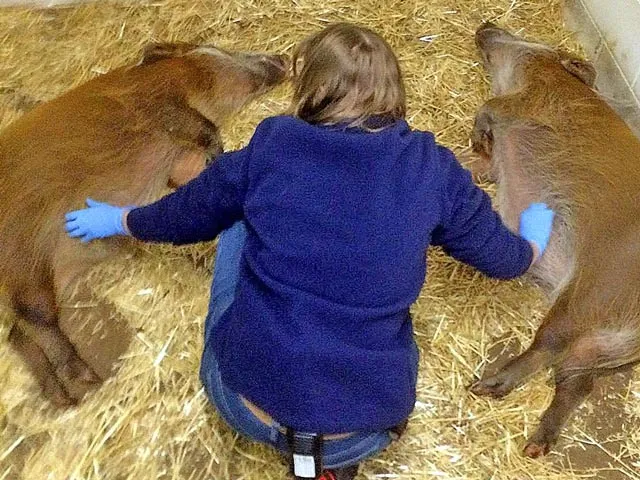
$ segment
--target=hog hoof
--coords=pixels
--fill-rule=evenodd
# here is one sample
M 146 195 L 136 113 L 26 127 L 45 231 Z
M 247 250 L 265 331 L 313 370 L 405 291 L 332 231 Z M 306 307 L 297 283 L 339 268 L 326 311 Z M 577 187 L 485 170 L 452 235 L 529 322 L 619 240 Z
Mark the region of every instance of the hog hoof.
M 60 368 L 58 374 L 64 379 L 75 379 L 89 383 L 96 383 L 100 382 L 99 377 L 79 358 L 76 357 L 71 359 Z
M 57 373 L 71 399 L 75 404 L 79 401 L 90 391 L 98 387 L 101 383 L 100 378 L 83 362 L 78 358 L 71 360 L 59 369 Z
M 535 442 L 533 441 L 528 443 L 524 448 L 523 452 L 526 457 L 533 458 L 538 458 L 544 456 L 548 454 L 550 450 L 550 444 L 546 442 Z
M 506 377 L 500 374 L 498 374 L 485 379 L 482 379 L 471 386 L 471 392 L 476 395 L 481 396 L 490 396 L 494 398 L 501 398 L 510 393 L 513 387 Z
M 43 394 L 47 397 L 54 406 L 58 408 L 68 408 L 77 404 L 77 401 L 70 397 L 58 380 L 51 378 L 42 385 Z

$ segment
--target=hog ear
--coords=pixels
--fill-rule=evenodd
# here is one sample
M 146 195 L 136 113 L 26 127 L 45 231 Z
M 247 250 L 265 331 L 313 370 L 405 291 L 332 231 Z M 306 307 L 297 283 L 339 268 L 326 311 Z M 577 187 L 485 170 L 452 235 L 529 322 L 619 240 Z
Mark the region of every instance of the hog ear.
M 570 73 L 579 79 L 584 83 L 590 87 L 595 86 L 596 72 L 592 64 L 583 60 L 575 58 L 563 58 L 561 61 L 562 66 Z
M 152 43 L 145 46 L 142 53 L 142 57 L 140 64 L 144 65 L 153 63 L 160 60 L 181 55 L 184 49 L 184 45 L 173 43 Z

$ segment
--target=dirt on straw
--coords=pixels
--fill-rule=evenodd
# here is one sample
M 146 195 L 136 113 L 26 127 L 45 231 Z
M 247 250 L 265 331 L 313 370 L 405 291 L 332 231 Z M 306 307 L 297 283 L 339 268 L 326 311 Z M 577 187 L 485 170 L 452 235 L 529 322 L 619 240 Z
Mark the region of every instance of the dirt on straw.
M 143 45 L 151 40 L 181 40 L 212 43 L 231 49 L 289 51 L 300 39 L 334 21 L 354 21 L 379 31 L 396 49 L 405 75 L 409 101 L 409 122 L 416 128 L 434 131 L 439 141 L 460 153 L 466 150 L 474 113 L 488 96 L 488 85 L 473 45 L 473 33 L 480 21 L 489 19 L 551 45 L 578 48 L 562 24 L 560 0 L 357 0 L 352 2 L 301 0 L 149 0 L 124 3 L 107 2 L 53 9 L 0 9 L 0 120 L 3 127 L 34 105 L 117 66 L 136 60 Z M 202 345 L 202 326 L 206 311 L 213 245 L 185 249 L 145 246 L 98 269 L 88 279 L 98 297 L 111 303 L 138 332 L 118 373 L 76 409 L 56 411 L 43 400 L 26 369 L 5 341 L 12 317 L 5 305 L 0 312 L 0 479 L 284 479 L 287 467 L 275 452 L 235 436 L 206 401 L 197 374 Z M 523 458 L 520 448 L 553 395 L 547 373 L 542 373 L 501 401 L 474 398 L 466 388 L 501 352 L 517 352 L 528 345 L 546 307 L 537 291 L 523 282 L 494 282 L 432 249 L 428 280 L 412 310 L 421 356 L 417 403 L 405 436 L 382 455 L 364 463 L 360 478 L 523 479 L 640 478 L 640 376 L 614 377 L 586 404 L 564 432 L 560 445 L 547 459 L 534 461 Z M 260 118 L 284 111 L 290 91 L 285 86 L 251 105 L 222 130 L 227 150 L 245 145 Z

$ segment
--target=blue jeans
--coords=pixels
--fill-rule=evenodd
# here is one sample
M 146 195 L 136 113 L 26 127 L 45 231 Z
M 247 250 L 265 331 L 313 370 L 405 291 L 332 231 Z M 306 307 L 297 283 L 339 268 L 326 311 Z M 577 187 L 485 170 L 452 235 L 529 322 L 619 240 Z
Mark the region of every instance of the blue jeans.
M 256 441 L 271 445 L 281 451 L 288 451 L 286 437 L 281 431 L 281 426 L 274 420 L 271 425 L 265 424 L 252 413 L 243 402 L 239 394 L 232 391 L 223 384 L 218 366 L 209 339 L 213 327 L 233 301 L 238 280 L 241 254 L 247 235 L 246 228 L 243 222 L 238 222 L 219 236 L 211 293 L 209 309 L 205 324 L 205 348 L 200 370 L 200 377 L 209 399 L 216 407 L 219 413 L 229 426 L 238 432 Z M 324 441 L 323 465 L 327 468 L 337 468 L 352 465 L 383 450 L 390 444 L 392 437 L 387 430 L 377 432 L 357 432 L 345 438 Z M 416 375 L 417 373 L 417 349 L 416 351 Z

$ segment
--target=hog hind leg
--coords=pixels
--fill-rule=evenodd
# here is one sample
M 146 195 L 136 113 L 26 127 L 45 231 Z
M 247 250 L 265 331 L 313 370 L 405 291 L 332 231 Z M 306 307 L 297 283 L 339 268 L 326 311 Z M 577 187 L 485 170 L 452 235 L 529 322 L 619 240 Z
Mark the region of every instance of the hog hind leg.
M 15 344 L 20 346 L 19 351 L 23 352 L 23 358 L 29 362 L 36 375 L 40 372 L 39 378 L 41 385 L 48 385 L 52 382 L 46 379 L 53 371 L 59 383 L 63 386 L 69 401 L 60 401 L 62 405 L 76 402 L 82 398 L 88 389 L 95 385 L 98 379 L 91 369 L 78 357 L 72 344 L 60 329 L 58 323 L 58 311 L 54 293 L 47 283 L 37 286 L 25 286 L 13 294 L 13 307 L 19 317 L 16 321 L 16 330 L 14 334 Z M 50 364 L 51 368 L 41 368 L 44 363 L 43 358 L 38 354 L 35 347 L 39 349 Z M 55 391 L 54 400 L 63 396 Z M 32 341 L 36 346 L 29 347 L 25 346 Z M 24 354 L 28 351 L 29 355 Z
M 97 375 L 103 381 L 112 376 L 121 357 L 127 351 L 133 336 L 133 330 L 110 302 L 95 296 L 85 282 L 79 281 L 72 290 L 69 297 L 60 299 L 60 309 L 59 322 L 60 328 L 70 340 L 78 354 Z
M 563 427 L 573 413 L 593 390 L 594 386 L 594 376 L 590 371 L 573 375 L 556 377 L 555 394 L 552 402 L 541 418 L 540 423 L 536 431 L 528 440 L 524 448 L 524 454 L 532 459 L 548 454 L 551 448 L 557 441 Z
M 573 413 L 593 390 L 596 377 L 610 375 L 619 371 L 632 368 L 640 359 L 640 337 L 637 330 L 627 328 L 614 330 L 600 329 L 576 339 L 567 350 L 564 360 L 556 367 L 556 392 L 551 404 L 542 416 L 539 427 L 528 441 L 525 450 L 525 455 L 534 458 L 546 454 L 557 441 L 562 429 Z
M 11 328 L 8 338 L 9 343 L 14 347 L 14 349 L 22 358 L 31 372 L 38 382 L 45 396 L 51 400 L 56 406 L 63 407 L 73 405 L 75 402 L 67 393 L 64 387 L 57 377 L 56 371 L 42 350 L 34 340 L 16 323 Z
M 56 299 L 59 306 L 59 327 L 73 345 L 77 353 L 97 376 L 103 381 L 111 376 L 119 359 L 127 350 L 134 332 L 110 302 L 96 297 L 85 279 L 86 272 L 116 251 L 110 249 L 104 250 L 81 248 L 68 238 L 61 238 L 54 262 L 54 270 Z

